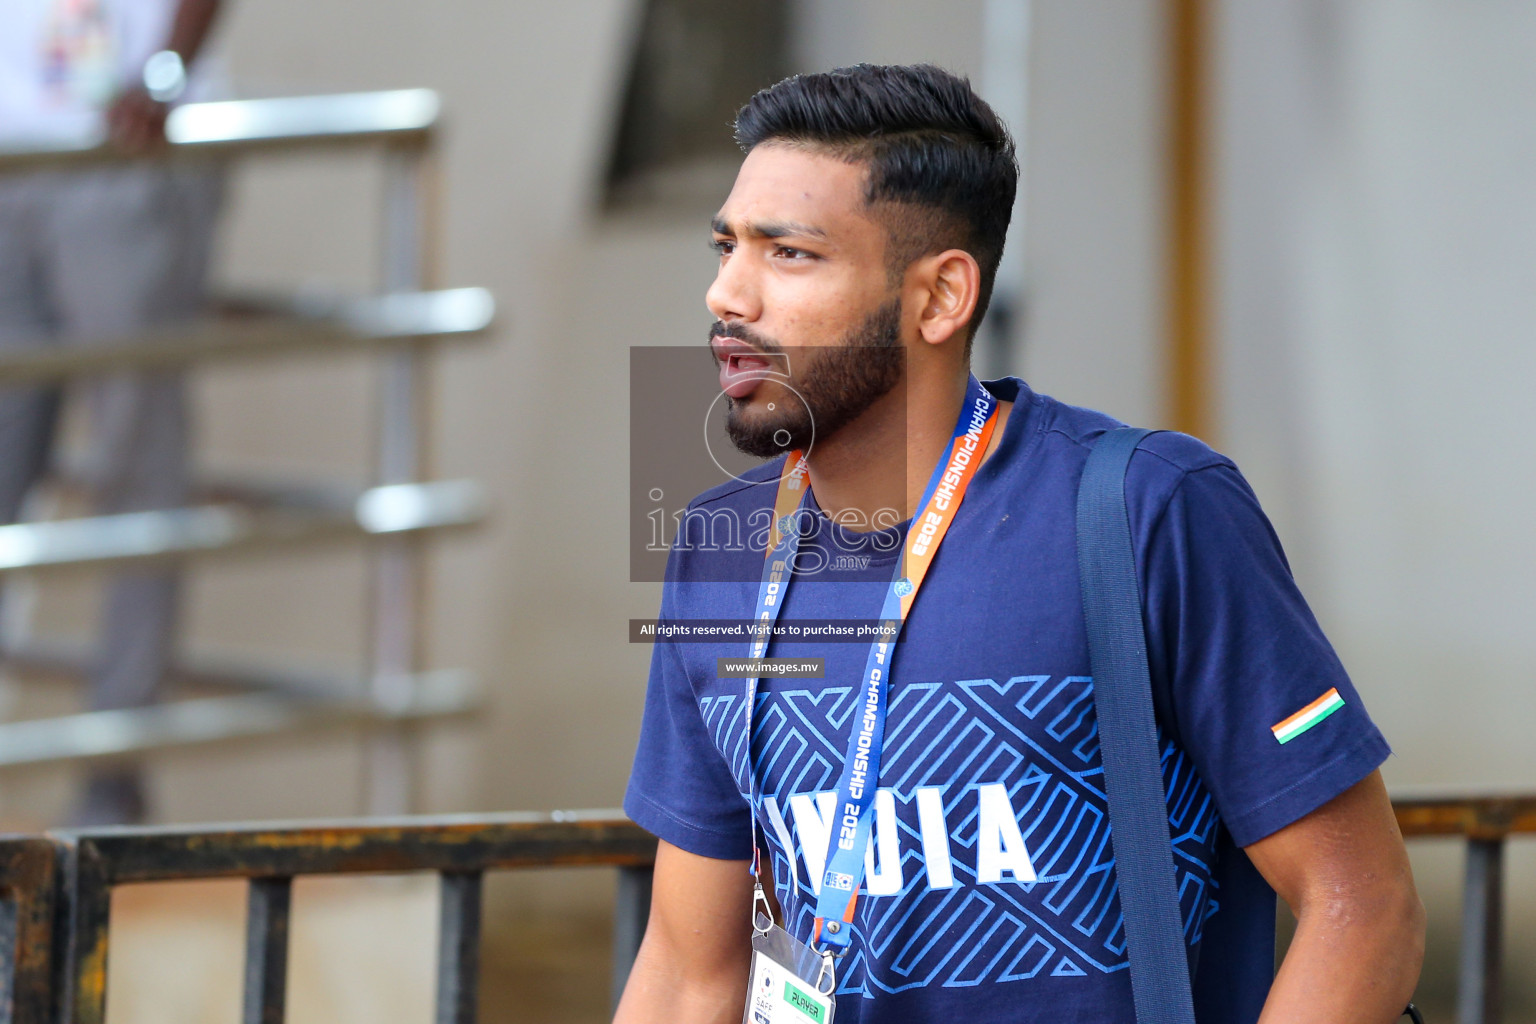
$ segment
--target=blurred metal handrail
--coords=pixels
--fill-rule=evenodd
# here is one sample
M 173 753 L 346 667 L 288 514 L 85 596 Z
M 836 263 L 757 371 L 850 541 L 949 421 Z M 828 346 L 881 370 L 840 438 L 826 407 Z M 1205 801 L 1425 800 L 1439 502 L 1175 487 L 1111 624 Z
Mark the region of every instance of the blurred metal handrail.
M 427 362 L 436 339 L 484 335 L 494 309 L 489 294 L 480 289 L 427 291 L 436 209 L 431 158 L 442 108 L 437 94 L 427 88 L 185 104 L 169 112 L 165 143 L 134 155 L 115 148 L 102 136 L 8 142 L 0 148 L 0 175 L 62 172 L 136 162 L 229 161 L 272 154 L 363 149 L 383 159 L 379 295 L 358 300 L 248 300 L 225 305 L 213 316 L 153 335 L 11 349 L 0 357 L 0 385 L 45 381 L 112 370 L 172 367 L 213 359 L 370 349 L 380 357 L 371 480 L 378 485 L 344 507 L 316 492 L 198 503 L 182 509 L 0 527 L 0 572 L 171 558 L 300 542 L 370 537 L 369 635 L 363 706 L 398 709 L 430 702 L 413 688 L 425 677 L 422 647 L 426 577 L 422 532 L 469 524 L 480 516 L 481 492 L 468 482 L 430 482 Z M 368 743 L 367 804 L 372 810 L 408 810 L 415 786 L 414 728 L 397 715 L 398 727 L 374 729 Z M 146 709 L 110 720 L 137 737 L 164 736 L 172 746 L 228 720 L 242 697 L 183 709 Z M 61 747 L 95 734 L 104 718 L 68 717 L 15 725 L 21 737 L 31 728 L 43 746 Z M 266 719 L 297 716 L 313 722 L 315 709 L 280 676 L 267 681 L 266 696 L 293 702 L 267 708 Z
M 176 700 L 143 707 L 82 712 L 54 717 L 0 723 L 0 769 L 117 758 L 154 751 L 212 745 L 227 746 L 230 742 L 344 727 L 380 728 L 427 720 L 439 720 L 472 714 L 481 705 L 471 677 L 462 671 L 421 672 L 402 687 L 407 696 L 396 706 L 386 706 L 369 696 L 365 680 L 349 694 L 297 694 L 293 692 L 263 692 Z
M 0 174 L 117 163 L 133 160 L 176 160 L 364 145 L 383 145 L 391 149 L 424 150 L 430 143 L 441 107 L 438 95 L 428 88 L 368 92 L 191 103 L 174 108 L 166 120 L 167 144 L 140 155 L 126 155 L 98 135 L 67 141 L 41 141 L 35 145 L 0 147 Z
M 360 673 L 326 665 L 260 658 L 195 646 L 179 645 L 167 669 L 167 680 L 173 687 L 193 693 L 261 692 L 285 696 L 304 702 L 325 701 L 354 701 L 369 689 Z M 83 677 L 99 668 L 99 657 L 95 645 L 79 639 L 58 636 L 30 637 L 8 640 L 0 649 L 0 664 L 10 674 Z M 0 765 L 4 765 L 4 751 L 0 749 Z M 445 673 L 432 672 L 423 674 L 437 676 Z
M 321 507 L 248 507 L 232 503 L 15 524 L 0 526 L 0 573 L 119 564 L 132 561 L 171 559 L 349 537 L 389 537 L 472 525 L 482 518 L 487 507 L 483 488 L 469 479 L 386 485 L 362 490 L 350 509 L 332 510 Z
M 485 337 L 494 313 L 494 300 L 483 288 L 458 288 L 424 292 L 407 292 L 344 300 L 268 302 L 258 309 L 250 303 L 233 308 L 232 315 L 195 321 L 182 327 L 116 339 L 105 345 L 13 348 L 0 353 L 0 384 L 65 378 L 79 373 L 163 367 L 220 359 L 272 356 L 297 352 L 338 352 L 402 342 Z

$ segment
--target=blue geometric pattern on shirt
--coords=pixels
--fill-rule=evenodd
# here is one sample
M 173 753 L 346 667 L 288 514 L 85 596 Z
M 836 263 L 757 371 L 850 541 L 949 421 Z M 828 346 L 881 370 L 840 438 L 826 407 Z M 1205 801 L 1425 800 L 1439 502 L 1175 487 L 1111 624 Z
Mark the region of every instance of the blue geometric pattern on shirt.
M 931 985 L 954 987 L 1122 970 L 1127 966 L 1092 701 L 1092 679 L 1087 677 L 1015 676 L 1002 683 L 990 679 L 898 684 L 890 698 L 880 786 L 894 790 L 903 886 L 896 896 L 859 898 L 856 938 L 839 970 L 839 992 L 869 995 Z M 856 703 L 851 687 L 789 688 L 797 681 L 777 681 L 760 688 L 753 743 L 760 795 L 774 797 L 787 820 L 790 796 L 835 788 Z M 1194 946 L 1215 904 L 1210 878 L 1218 821 L 1213 803 L 1183 752 L 1163 739 L 1162 762 L 1187 940 Z M 978 784 L 1005 784 L 1038 880 L 977 883 Z M 800 853 L 786 850 L 758 807 L 780 900 L 792 933 L 808 940 L 814 918 L 814 902 Z M 955 886 L 944 891 L 929 888 L 914 796 L 918 787 L 942 787 Z M 745 794 L 747 760 L 740 690 L 700 699 L 702 717 Z M 790 871 L 797 873 L 798 895 L 789 886 Z

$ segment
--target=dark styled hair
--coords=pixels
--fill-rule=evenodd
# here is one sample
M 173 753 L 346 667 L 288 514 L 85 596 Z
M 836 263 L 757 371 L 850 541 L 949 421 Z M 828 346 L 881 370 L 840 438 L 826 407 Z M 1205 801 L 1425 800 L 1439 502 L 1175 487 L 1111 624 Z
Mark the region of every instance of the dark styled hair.
M 734 137 L 744 152 L 768 141 L 801 146 L 868 166 L 865 199 L 889 229 L 888 264 L 897 279 L 915 259 L 950 248 L 965 249 L 980 266 L 980 294 L 968 331 L 972 338 L 986 310 L 1003 249 L 1017 187 L 1018 169 L 1013 142 L 1000 118 L 971 88 L 968 80 L 930 64 L 895 66 L 861 64 L 822 73 L 793 76 L 757 93 L 737 113 Z

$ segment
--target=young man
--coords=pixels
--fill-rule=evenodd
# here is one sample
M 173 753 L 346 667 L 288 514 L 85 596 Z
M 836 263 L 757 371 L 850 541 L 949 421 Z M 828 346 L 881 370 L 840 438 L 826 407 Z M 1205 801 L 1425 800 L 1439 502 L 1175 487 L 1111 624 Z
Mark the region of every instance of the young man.
M 755 618 L 768 600 L 784 622 L 905 616 L 901 640 L 888 663 L 863 643 L 772 643 L 769 655 L 825 658 L 824 679 L 764 679 L 717 678 L 717 658 L 748 656 L 745 644 L 657 644 L 627 812 L 660 839 L 650 924 L 618 1013 L 619 1021 L 741 1021 L 751 952 L 754 842 L 787 930 L 803 943 L 846 949 L 836 962 L 836 1021 L 1128 1021 L 1134 1018 L 1107 822 L 1077 571 L 1074 514 L 1078 481 L 1093 441 L 1116 421 L 1034 393 L 1017 379 L 973 384 L 967 356 L 1000 256 L 1018 173 L 1005 128 L 965 82 L 934 67 L 859 67 L 785 80 L 749 101 L 735 127 L 746 158 L 713 227 L 720 268 L 707 297 L 732 436 L 747 452 L 802 451 L 809 493 L 794 478 L 795 452 L 699 497 L 692 509 L 783 525 L 751 550 L 712 550 L 685 531 L 673 546 L 662 618 Z M 1295 587 L 1275 536 L 1235 466 L 1193 438 L 1161 432 L 1132 456 L 1127 485 L 1182 910 L 1201 1024 L 1393 1021 L 1409 998 L 1422 958 L 1422 910 L 1377 768 L 1389 751 Z M 1275 890 L 1297 913 L 1300 925 L 1278 977 L 1272 977 Z M 843 832 L 845 796 L 873 781 L 869 830 Z M 817 903 L 851 880 L 858 896 L 845 925 Z M 845 836 L 868 840 L 862 871 L 833 869 Z M 879 697 L 888 707 L 882 742 L 860 743 Z M 764 547 L 792 566 L 769 592 Z M 804 495 L 799 524 L 783 521 L 784 495 Z M 952 462 L 965 444 L 981 457 Z

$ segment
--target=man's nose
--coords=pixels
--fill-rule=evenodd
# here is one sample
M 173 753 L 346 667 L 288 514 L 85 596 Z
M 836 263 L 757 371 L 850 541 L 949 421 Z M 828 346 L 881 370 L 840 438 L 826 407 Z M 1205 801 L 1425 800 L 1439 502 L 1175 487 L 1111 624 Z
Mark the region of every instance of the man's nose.
M 736 252 L 722 260 L 715 279 L 706 294 L 706 305 L 715 318 L 722 321 L 737 320 L 756 321 L 761 313 L 761 297 L 757 279 L 747 254 Z

